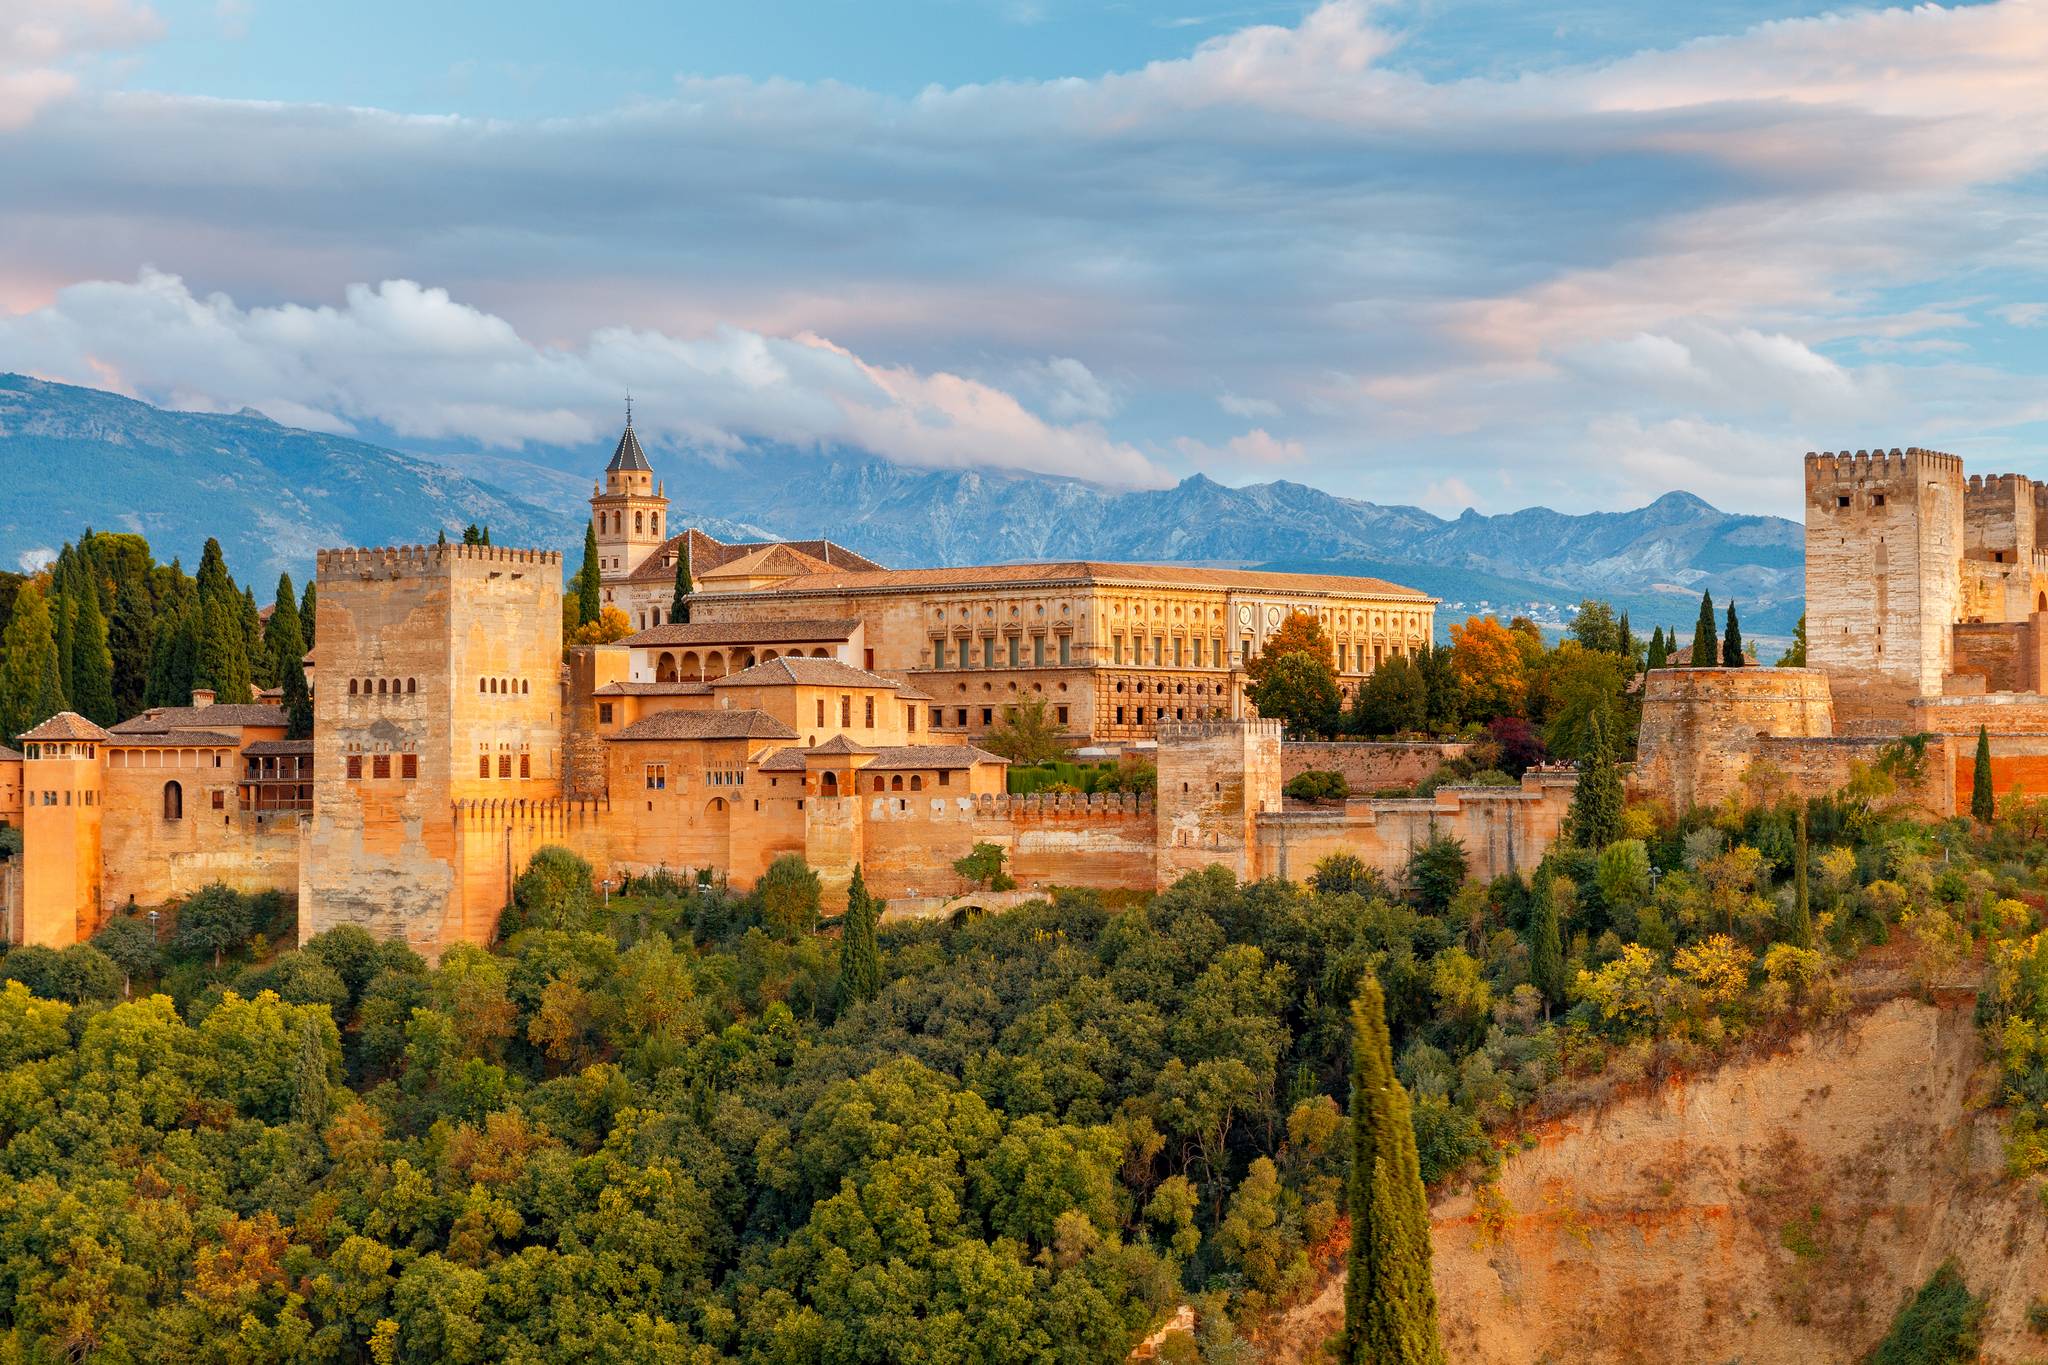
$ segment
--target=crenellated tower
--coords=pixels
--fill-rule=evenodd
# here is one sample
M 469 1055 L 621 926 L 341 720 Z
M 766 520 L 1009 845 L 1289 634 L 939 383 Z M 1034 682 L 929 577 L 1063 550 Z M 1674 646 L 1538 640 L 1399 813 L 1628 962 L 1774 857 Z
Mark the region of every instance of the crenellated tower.
M 595 486 L 590 500 L 603 578 L 622 579 L 643 565 L 668 539 L 668 503 L 662 486 L 656 482 L 634 428 L 629 404 L 626 424 L 600 484 Z
M 1834 682 L 1840 715 L 1846 723 L 1887 724 L 1911 698 L 1940 695 L 1953 658 L 1952 629 L 1962 612 L 1961 562 L 1965 551 L 1965 488 L 1962 461 L 1954 455 L 1914 448 L 1807 454 L 1805 463 L 1808 665 L 1826 671 Z

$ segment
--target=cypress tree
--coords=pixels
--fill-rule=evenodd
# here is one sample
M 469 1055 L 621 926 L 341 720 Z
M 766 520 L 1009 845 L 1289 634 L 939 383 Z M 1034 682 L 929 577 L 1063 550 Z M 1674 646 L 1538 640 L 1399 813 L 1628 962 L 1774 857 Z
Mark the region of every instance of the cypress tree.
M 1809 889 L 1809 834 L 1806 802 L 1802 798 L 1796 810 L 1795 867 L 1793 918 L 1786 940 L 1801 948 L 1812 947 L 1813 933 Z
M 98 593 L 81 574 L 83 590 L 77 594 L 74 633 L 74 679 L 71 694 L 72 709 L 99 725 L 112 725 L 117 718 L 114 695 L 113 662 L 109 647 L 107 625 L 101 613 Z
M 1691 650 L 1691 667 L 1708 668 L 1715 666 L 1719 657 L 1719 651 L 1714 610 L 1710 591 L 1703 594 Z
M 201 564 L 197 576 L 197 590 L 202 601 L 214 597 L 224 598 L 234 594 L 234 586 L 231 577 L 226 570 L 222 548 L 216 538 L 209 538 L 203 547 Z
M 1722 664 L 1726 667 L 1746 667 L 1746 658 L 1735 605 L 1731 600 L 1726 612 L 1726 628 L 1722 646 Z
M 55 674 L 55 640 L 47 599 L 41 587 L 32 579 L 21 585 L 4 633 L 0 633 L 0 742 L 8 743 L 63 707 L 60 698 L 54 706 L 48 693 Z
M 125 573 L 117 580 L 113 609 L 108 622 L 108 641 L 112 665 L 114 711 L 122 719 L 136 714 L 143 706 L 149 683 L 155 627 L 155 612 L 144 576 L 138 573 Z
M 578 574 L 577 591 L 578 625 L 586 625 L 598 622 L 601 610 L 599 557 L 594 523 L 587 524 L 582 564 Z
M 476 523 L 472 522 L 465 527 L 463 534 L 463 545 L 468 546 L 474 546 L 482 543 L 481 533 Z
M 1376 977 L 1368 971 L 1353 1007 L 1354 1032 L 1350 1099 L 1351 1157 L 1348 1190 L 1351 1236 L 1343 1357 L 1351 1365 L 1444 1365 L 1431 1270 L 1430 1227 L 1408 1096 L 1394 1073 L 1384 996 Z
M 194 671 L 195 686 L 213 689 L 217 701 L 224 703 L 247 703 L 250 699 L 250 678 L 238 594 L 230 593 L 200 602 L 198 632 L 199 649 Z
M 1989 823 L 1995 816 L 1995 804 L 1990 749 L 1987 730 L 1981 723 L 1975 754 L 1970 811 L 1973 817 L 1980 822 Z
M 299 1049 L 295 1067 L 292 1117 L 294 1121 L 316 1129 L 325 1124 L 330 1114 L 330 1081 L 326 1051 L 317 1025 L 312 1018 L 301 1018 L 299 1029 Z
M 1668 651 L 1662 626 L 1656 626 L 1653 631 L 1653 635 L 1649 647 L 1647 667 L 1651 669 L 1661 669 L 1667 666 L 1668 658 Z
M 51 616 L 58 683 L 63 702 L 57 709 L 67 709 L 74 689 L 76 646 L 76 608 L 71 594 L 62 585 L 69 574 L 53 576 L 51 591 L 47 599 Z
M 480 544 L 487 547 L 491 545 L 490 529 L 486 523 L 481 530 Z
M 438 547 L 444 547 L 448 544 L 445 527 L 439 531 L 436 543 Z
M 689 540 L 687 535 L 681 538 L 678 550 L 675 584 L 669 618 L 672 622 L 687 623 L 690 619 L 690 607 L 689 598 L 694 589 L 689 560 Z
M 317 602 L 316 580 L 309 580 L 303 591 L 300 603 L 299 620 L 303 641 L 309 651 L 316 644 Z
M 1634 640 L 1628 613 L 1625 609 L 1621 614 L 1618 626 L 1618 651 L 1624 659 L 1633 660 Z
M 282 685 L 283 695 L 282 702 L 286 717 L 288 739 L 307 739 L 313 736 L 313 706 L 302 663 L 289 668 L 284 674 Z
M 270 617 L 264 626 L 263 650 L 272 685 L 281 685 L 292 667 L 302 667 L 305 644 L 300 624 L 296 593 L 288 573 L 281 573 Z
M 867 893 L 861 868 L 857 863 L 848 892 L 848 906 L 842 921 L 839 992 L 842 1011 L 857 1002 L 872 999 L 880 989 L 880 967 L 876 929 L 881 906 Z
M 267 688 L 276 685 L 277 678 L 271 666 L 271 656 L 265 648 L 262 617 L 253 596 L 253 589 L 245 587 L 241 595 L 240 616 L 243 629 L 245 653 L 252 687 Z
M 1558 908 L 1547 886 L 1539 893 L 1530 921 L 1529 937 L 1531 982 L 1542 994 L 1547 1005 L 1555 1007 L 1564 1003 L 1567 985 Z
M 1620 771 L 1612 753 L 1610 712 L 1603 704 L 1591 717 L 1589 742 L 1566 821 L 1566 831 L 1573 844 L 1596 852 L 1619 837 L 1621 816 L 1624 802 Z

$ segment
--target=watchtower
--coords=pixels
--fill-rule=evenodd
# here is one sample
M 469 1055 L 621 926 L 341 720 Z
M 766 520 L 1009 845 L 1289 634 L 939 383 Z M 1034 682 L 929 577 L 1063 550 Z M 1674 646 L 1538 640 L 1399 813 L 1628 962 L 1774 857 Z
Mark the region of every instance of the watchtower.
M 633 426 L 629 406 L 627 422 L 599 486 L 594 486 L 591 505 L 599 553 L 600 574 L 604 580 L 623 579 L 641 566 L 667 539 L 667 501 L 662 486 L 656 483 Z
M 318 556 L 314 804 L 302 864 L 300 933 L 307 938 L 339 923 L 358 923 L 380 938 L 399 934 L 431 957 L 455 941 L 488 942 L 495 924 L 467 922 L 462 916 L 453 802 L 493 799 L 516 803 L 552 800 L 561 792 L 561 557 L 555 552 L 464 545 L 325 551 Z
M 1892 709 L 1911 697 L 1939 695 L 1952 662 L 1952 625 L 1960 618 L 1965 496 L 1961 459 L 1949 454 L 1915 448 L 1806 454 L 1805 473 L 1808 664 L 1831 675 L 1840 713 L 1851 719 L 1862 712 Z
M 1160 724 L 1157 731 L 1157 884 L 1162 890 L 1184 874 L 1219 864 L 1230 869 L 1240 880 L 1256 877 L 1256 825 L 1259 814 L 1282 809 L 1281 721 L 1268 719 L 1239 719 Z
M 20 737 L 23 756 L 23 861 L 21 942 L 62 948 L 87 939 L 99 928 L 103 806 L 100 746 L 112 736 L 86 717 L 67 711 L 54 715 Z

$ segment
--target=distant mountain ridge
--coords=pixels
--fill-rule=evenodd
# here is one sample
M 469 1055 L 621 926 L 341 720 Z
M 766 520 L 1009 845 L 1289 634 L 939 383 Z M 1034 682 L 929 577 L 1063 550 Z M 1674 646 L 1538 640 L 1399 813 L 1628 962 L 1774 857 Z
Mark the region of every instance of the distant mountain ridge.
M 828 536 L 882 562 L 906 567 L 1076 557 L 1263 566 L 1386 576 L 1444 597 L 1446 621 L 1474 610 L 1554 612 L 1586 595 L 1611 598 L 1641 621 L 1689 626 L 1699 591 L 1739 600 L 1750 634 L 1785 634 L 1798 614 L 1803 583 L 1803 528 L 1788 519 L 1723 513 L 1689 493 L 1671 493 L 1635 510 L 1571 515 L 1544 508 L 1446 519 L 1412 506 L 1373 504 L 1284 480 L 1232 489 L 1198 474 L 1168 489 L 1123 491 L 1072 479 L 1006 470 L 909 468 L 864 453 L 758 446 L 732 456 L 650 451 L 680 524 L 696 524 L 723 539 Z M 103 391 L 0 375 L 0 564 L 60 543 L 86 526 L 146 533 L 161 554 L 193 557 L 207 535 L 219 535 L 237 574 L 307 573 L 318 547 L 416 542 L 472 521 L 490 524 L 496 541 L 578 552 L 585 515 L 581 500 L 606 451 L 545 449 L 511 457 L 483 454 L 412 455 L 367 442 L 284 427 L 253 411 L 230 415 L 168 411 Z

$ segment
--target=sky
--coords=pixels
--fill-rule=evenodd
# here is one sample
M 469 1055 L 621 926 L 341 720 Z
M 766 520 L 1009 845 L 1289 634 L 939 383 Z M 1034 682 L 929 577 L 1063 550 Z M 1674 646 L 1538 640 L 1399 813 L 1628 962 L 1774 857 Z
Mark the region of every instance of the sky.
M 649 449 L 860 448 L 909 465 L 1022 468 L 1141 488 L 1201 473 L 1230 484 L 1281 479 L 1439 512 L 1627 508 L 1682 488 L 1732 510 L 1798 515 L 1803 451 L 1919 445 L 1958 452 L 1976 469 L 2048 474 L 2048 0 L 1902 8 L 1586 0 L 1543 6 L 1472 0 L 1187 5 L 1140 0 L 752 0 L 747 4 L 369 0 L 0 0 L 0 368 L 436 451 L 609 447 L 628 390 Z

